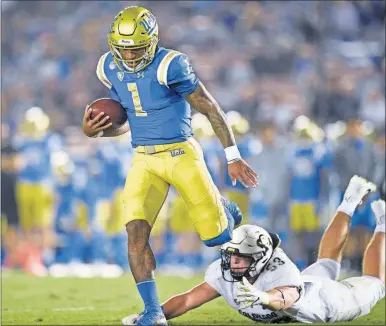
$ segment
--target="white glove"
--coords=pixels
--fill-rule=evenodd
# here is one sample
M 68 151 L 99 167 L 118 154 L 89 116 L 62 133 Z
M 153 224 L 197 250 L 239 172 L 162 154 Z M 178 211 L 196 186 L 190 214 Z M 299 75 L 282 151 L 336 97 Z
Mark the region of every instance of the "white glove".
M 265 292 L 257 290 L 253 285 L 252 286 L 244 276 L 242 282 L 238 282 L 236 293 L 236 301 L 240 306 L 241 310 L 248 308 L 252 308 L 257 305 L 261 304 L 265 304 L 265 305 L 269 304 L 269 295 Z
M 346 189 L 343 200 L 339 207 L 338 206 L 338 211 L 344 212 L 350 216 L 352 216 L 357 206 L 361 204 L 364 197 L 370 192 L 374 192 L 376 189 L 376 185 L 372 183 L 361 177 L 354 175 L 350 180 L 349 184 Z
M 381 200 L 377 200 L 371 203 L 371 207 L 374 214 L 376 218 L 377 222 L 377 224 L 385 224 L 385 212 L 386 208 L 385 201 L 380 199 Z
M 131 325 L 135 325 L 137 321 L 138 317 L 139 317 L 141 316 L 137 314 L 133 314 L 133 315 L 128 316 L 122 319 L 122 325 L 126 325 L 130 326 Z

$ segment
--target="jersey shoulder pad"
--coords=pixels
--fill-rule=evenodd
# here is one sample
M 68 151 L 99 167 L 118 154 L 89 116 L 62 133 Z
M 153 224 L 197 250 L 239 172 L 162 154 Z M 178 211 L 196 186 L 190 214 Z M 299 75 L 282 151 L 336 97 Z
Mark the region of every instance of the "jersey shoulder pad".
M 168 87 L 168 76 L 169 72 L 171 69 L 169 67 L 174 58 L 183 55 L 181 52 L 173 50 L 167 50 L 165 49 L 166 54 L 163 57 L 160 61 L 160 62 L 157 69 L 157 79 L 160 84 Z
M 181 52 L 173 50 L 166 50 L 167 54 L 162 58 L 159 64 L 157 71 L 157 78 L 160 84 L 168 87 L 173 84 L 181 82 L 189 79 L 194 80 L 196 79 L 194 71 L 187 55 Z
M 107 69 L 107 65 L 115 65 L 113 61 L 112 56 L 110 52 L 107 52 L 101 56 L 99 60 L 97 65 L 96 72 L 98 78 L 104 85 L 110 89 L 112 86 L 112 84 L 108 77 L 106 73 Z
M 219 259 L 215 261 L 207 268 L 205 275 L 205 282 L 215 289 L 220 293 L 219 290 L 220 286 L 219 285 L 219 281 L 222 277 L 221 266 L 221 260 Z

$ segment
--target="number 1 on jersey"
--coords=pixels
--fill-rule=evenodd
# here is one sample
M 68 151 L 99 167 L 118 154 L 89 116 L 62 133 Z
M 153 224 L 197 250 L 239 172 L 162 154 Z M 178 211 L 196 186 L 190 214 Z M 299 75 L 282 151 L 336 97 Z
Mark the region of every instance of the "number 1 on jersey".
M 127 86 L 128 86 L 128 90 L 130 91 L 132 95 L 132 99 L 134 104 L 136 116 L 147 116 L 147 114 L 143 109 L 141 105 L 138 89 L 136 83 L 128 83 Z

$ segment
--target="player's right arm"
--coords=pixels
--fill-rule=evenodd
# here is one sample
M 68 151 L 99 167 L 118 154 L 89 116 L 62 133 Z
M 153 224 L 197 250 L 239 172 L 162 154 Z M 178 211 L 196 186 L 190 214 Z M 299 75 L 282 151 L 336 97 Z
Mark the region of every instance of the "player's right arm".
M 236 144 L 232 129 L 226 118 L 225 114 L 216 101 L 207 90 L 203 84 L 200 81 L 195 91 L 188 95 L 186 99 L 195 109 L 206 116 L 210 122 L 214 131 L 221 142 L 224 148 L 228 163 L 228 172 L 234 186 L 236 184 L 236 180 L 240 181 L 245 187 L 253 186 L 254 187 L 258 184 L 257 179 L 257 175 L 241 157 Z
M 206 282 L 203 282 L 187 292 L 177 295 L 169 299 L 162 305 L 166 319 L 171 319 L 179 316 L 184 314 L 189 311 L 198 307 L 220 296 L 221 295 Z

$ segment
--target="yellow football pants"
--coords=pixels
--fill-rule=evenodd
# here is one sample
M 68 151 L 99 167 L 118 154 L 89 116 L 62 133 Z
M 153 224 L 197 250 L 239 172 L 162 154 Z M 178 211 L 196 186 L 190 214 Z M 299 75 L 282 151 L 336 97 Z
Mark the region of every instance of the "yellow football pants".
M 53 218 L 54 198 L 52 190 L 48 187 L 38 184 L 19 182 L 16 187 L 17 202 L 20 219 L 20 224 L 24 231 L 30 231 L 34 228 L 41 228 L 46 227 L 51 224 Z
M 144 146 L 137 147 L 133 160 L 133 165 L 128 174 L 124 190 L 123 208 L 128 218 L 127 223 L 134 220 L 146 220 L 152 227 L 166 198 L 171 184 L 183 199 L 188 210 L 190 219 L 203 241 L 215 238 L 226 229 L 228 224 L 224 209 L 222 205 L 219 191 L 215 186 L 207 169 L 204 161 L 202 149 L 194 139 L 191 138 L 184 142 L 164 145 Z
M 117 234 L 125 230 L 124 226 L 126 221 L 127 214 L 124 209 L 122 204 L 124 197 L 124 189 L 120 189 L 115 192 L 113 203 L 113 212 L 108 224 L 107 229 L 107 234 L 112 235 Z M 155 223 L 152 228 L 152 236 L 159 236 L 163 234 L 166 230 L 167 226 L 168 212 L 169 212 L 167 202 L 165 202 L 160 211 L 157 218 Z
M 315 204 L 310 202 L 306 203 L 301 203 L 295 202 L 290 204 L 290 228 L 295 232 L 299 232 L 306 231 L 313 232 L 319 230 L 319 218 L 316 213 L 316 209 Z
M 194 227 L 191 221 L 186 219 L 188 215 L 189 217 L 189 213 L 184 201 L 180 196 L 177 196 L 172 202 L 171 208 L 170 221 L 170 229 L 175 233 L 195 232 Z

